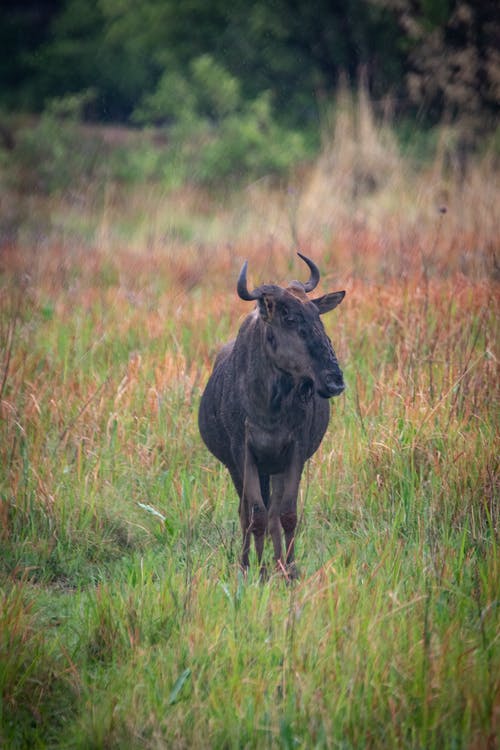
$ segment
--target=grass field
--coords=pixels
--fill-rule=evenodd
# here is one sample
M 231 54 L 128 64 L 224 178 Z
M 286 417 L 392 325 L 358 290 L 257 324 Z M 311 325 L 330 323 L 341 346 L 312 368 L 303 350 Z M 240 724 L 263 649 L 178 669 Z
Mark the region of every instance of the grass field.
M 333 147 L 287 188 L 261 182 L 229 198 L 187 189 L 172 195 L 150 188 L 123 193 L 115 189 L 64 198 L 19 197 L 19 232 L 0 252 L 0 746 L 7 748 L 495 748 L 500 738 L 500 597 L 498 449 L 498 208 L 500 195 L 497 174 L 486 159 L 460 178 L 437 158 L 418 174 L 386 144 L 379 154 L 376 143 L 358 165 L 333 160 Z M 255 565 L 246 579 L 239 572 L 240 537 L 236 497 L 227 474 L 203 447 L 196 425 L 197 405 L 219 344 L 233 335 L 250 306 L 236 298 L 235 282 L 242 260 L 249 258 L 250 283 L 299 277 L 304 269 L 293 253 L 294 237 L 321 267 L 323 291 L 346 288 L 345 303 L 324 319 L 347 380 L 347 394 L 333 403 L 329 432 L 302 476 L 297 554 L 302 578 L 292 586 L 277 575 L 261 584 Z

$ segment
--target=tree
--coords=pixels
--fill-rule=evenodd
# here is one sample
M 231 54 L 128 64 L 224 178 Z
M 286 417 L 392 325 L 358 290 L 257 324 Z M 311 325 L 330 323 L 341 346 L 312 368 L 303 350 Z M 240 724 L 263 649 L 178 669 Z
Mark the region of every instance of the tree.
M 16 0 L 3 0 L 0 10 L 0 47 L 2 51 L 0 58 L 0 105 L 28 109 L 39 109 L 41 102 L 37 99 L 33 84 L 33 74 L 32 57 L 48 37 L 51 21 L 61 8 L 62 2 L 57 0 L 25 0 L 21 3 Z
M 32 82 L 24 81 L 25 102 L 29 98 L 33 108 L 40 109 L 47 97 L 79 92 L 91 88 L 96 91 L 96 103 L 93 115 L 99 119 L 126 119 L 164 84 L 165 76 L 183 76 L 193 61 L 207 54 L 237 80 L 243 98 L 251 101 L 265 92 L 270 92 L 274 106 L 281 116 L 294 125 L 316 118 L 316 99 L 335 89 L 339 74 L 344 71 L 354 84 L 361 65 L 368 73 L 369 84 L 377 97 L 401 80 L 401 62 L 394 19 L 387 10 L 364 0 L 310 0 L 309 4 L 294 0 L 231 0 L 192 0 L 180 3 L 174 0 L 62 0 L 48 14 L 46 33 L 15 56 L 14 68 L 23 60 Z M 3 10 L 4 19 L 8 21 L 13 15 Z
M 443 119 L 450 121 L 459 121 L 471 132 L 486 127 L 494 127 L 498 117 L 500 102 L 500 20 L 497 3 L 493 0 L 435 0 L 418 3 L 413 0 L 375 0 L 394 11 L 407 37 L 407 84 L 409 96 L 426 118 L 434 122 Z
M 47 98 L 91 90 L 95 91 L 93 110 L 86 113 L 97 119 L 129 121 L 133 113 L 151 111 L 151 103 L 160 100 L 174 81 L 186 83 L 194 62 L 206 56 L 235 82 L 242 101 L 249 103 L 268 95 L 276 116 L 290 127 L 303 127 L 317 119 L 318 104 L 330 98 L 342 74 L 355 88 L 361 69 L 369 91 L 375 101 L 391 93 L 403 112 L 416 107 L 432 123 L 445 116 L 451 119 L 468 117 L 480 123 L 495 120 L 500 98 L 500 24 L 495 0 L 308 0 L 186 0 L 50 0 L 20 3 L 9 0 L 0 9 L 0 39 L 3 43 L 0 103 L 41 110 Z M 185 88 L 178 96 L 192 96 Z

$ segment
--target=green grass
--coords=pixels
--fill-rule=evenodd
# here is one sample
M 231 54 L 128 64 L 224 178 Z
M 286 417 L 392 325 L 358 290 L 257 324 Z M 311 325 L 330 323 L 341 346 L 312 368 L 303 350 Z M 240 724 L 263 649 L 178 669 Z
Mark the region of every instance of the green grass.
M 0 297 L 0 746 L 7 748 L 471 748 L 494 747 L 500 732 L 500 592 L 498 462 L 498 283 L 472 266 L 470 277 L 457 271 L 456 238 L 442 230 L 438 266 L 425 266 L 428 235 L 408 234 L 395 251 L 400 269 L 410 248 L 414 258 L 402 279 L 377 261 L 387 250 L 372 237 L 361 260 L 354 246 L 342 282 L 324 281 L 325 289 L 347 287 L 346 301 L 325 321 L 347 378 L 347 394 L 333 403 L 330 427 L 321 448 L 305 469 L 300 493 L 297 556 L 302 578 L 290 586 L 277 574 L 262 584 L 255 563 L 245 579 L 239 570 L 240 537 L 236 497 L 226 471 L 204 449 L 195 424 L 199 399 L 218 345 L 235 333 L 248 305 L 237 301 L 234 285 L 240 258 L 250 256 L 252 278 L 263 276 L 272 265 L 280 279 L 296 275 L 296 265 L 280 247 L 257 243 L 163 250 L 73 247 L 52 243 L 37 249 L 19 246 L 3 258 Z M 322 271 L 339 274 L 336 245 L 315 253 Z

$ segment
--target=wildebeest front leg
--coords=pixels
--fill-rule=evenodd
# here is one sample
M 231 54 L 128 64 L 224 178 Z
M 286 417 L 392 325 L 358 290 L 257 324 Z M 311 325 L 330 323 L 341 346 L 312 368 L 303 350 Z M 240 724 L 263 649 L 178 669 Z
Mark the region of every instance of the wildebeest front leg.
M 274 476 L 269 515 L 269 528 L 273 543 L 275 560 L 279 569 L 283 570 L 291 577 L 296 577 L 297 573 L 294 562 L 294 551 L 295 533 L 297 522 L 297 498 L 301 471 L 294 467 L 286 473 Z M 281 528 L 285 535 L 285 545 L 284 556 L 282 549 Z
M 250 532 L 254 537 L 254 542 L 259 563 L 261 563 L 267 524 L 267 510 L 262 498 L 259 474 L 254 460 L 250 450 L 246 447 L 244 464 L 243 483 L 240 505 L 240 520 L 243 538 L 242 561 L 242 567 L 247 568 L 249 563 Z
M 250 526 L 250 522 L 247 504 L 243 495 L 243 479 L 235 466 L 229 468 L 229 470 L 239 498 L 239 513 L 240 523 L 242 531 L 243 543 L 241 559 L 241 566 L 245 571 L 249 566 L 249 557 L 251 533 Z

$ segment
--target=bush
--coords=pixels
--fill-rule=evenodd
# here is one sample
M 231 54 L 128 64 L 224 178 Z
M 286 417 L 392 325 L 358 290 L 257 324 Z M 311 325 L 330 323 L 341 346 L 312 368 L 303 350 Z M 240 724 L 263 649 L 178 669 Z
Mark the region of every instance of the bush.
M 172 72 L 165 73 L 154 93 L 146 97 L 134 116 L 135 123 L 147 126 L 141 131 L 129 131 L 127 138 L 107 143 L 99 131 L 83 125 L 83 111 L 93 96 L 92 91 L 51 100 L 38 121 L 20 129 L 16 136 L 14 146 L 1 152 L 2 167 L 8 185 L 21 192 L 46 194 L 78 193 L 93 184 L 98 186 L 109 179 L 130 183 L 153 180 L 163 183 L 167 187 L 177 187 L 187 182 L 208 185 L 227 180 L 255 179 L 268 174 L 282 174 L 309 154 L 305 134 L 282 127 L 274 117 L 270 92 L 265 92 L 249 102 L 242 97 L 238 81 L 208 55 L 203 55 L 192 62 L 187 76 Z M 162 143 L 156 143 L 149 126 L 159 126 Z
M 68 96 L 52 100 L 36 124 L 22 128 L 17 135 L 16 141 L 7 162 L 8 181 L 17 189 L 28 192 L 34 191 L 50 194 L 66 191 L 71 188 L 76 189 L 100 176 L 105 162 L 103 155 L 104 143 L 95 135 L 82 132 L 80 125 L 83 108 L 88 102 L 93 92 L 84 92 L 83 94 Z
M 170 148 L 165 161 L 164 176 L 169 184 L 188 180 L 208 184 L 227 179 L 257 178 L 269 173 L 281 174 L 307 155 L 306 139 L 304 134 L 282 127 L 273 116 L 270 92 L 264 92 L 251 101 L 244 100 L 240 91 L 239 81 L 208 55 L 203 55 L 192 61 L 187 77 L 177 72 L 166 72 L 161 79 L 155 92 L 144 99 L 143 105 L 133 115 L 136 122 L 168 126 Z

